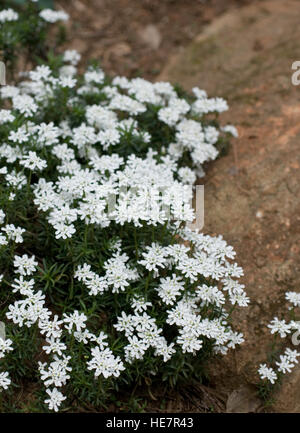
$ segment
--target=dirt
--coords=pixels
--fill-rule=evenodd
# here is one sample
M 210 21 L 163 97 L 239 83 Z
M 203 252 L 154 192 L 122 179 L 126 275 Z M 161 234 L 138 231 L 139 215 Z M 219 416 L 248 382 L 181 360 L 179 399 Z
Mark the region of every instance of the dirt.
M 256 371 L 258 364 L 266 360 L 272 338 L 265 327 L 275 315 L 279 316 L 286 311 L 284 292 L 288 290 L 298 291 L 300 286 L 300 194 L 300 103 L 300 88 L 291 84 L 291 64 L 299 58 L 299 36 L 300 2 L 295 0 L 278 1 L 274 0 L 251 5 L 237 11 L 230 12 L 217 19 L 208 27 L 184 50 L 171 59 L 159 78 L 178 82 L 188 89 L 196 85 L 206 89 L 212 95 L 225 96 L 231 108 L 222 119 L 238 126 L 240 137 L 227 156 L 210 165 L 205 180 L 205 222 L 204 231 L 211 234 L 223 234 L 225 239 L 236 248 L 238 260 L 245 272 L 244 283 L 252 301 L 251 306 L 235 316 L 235 320 L 244 333 L 246 340 L 241 349 L 219 362 L 222 374 L 216 373 L 214 378 L 217 388 L 233 389 L 244 383 L 255 383 L 258 379 Z M 296 367 L 293 373 L 285 378 L 271 410 L 282 412 L 300 412 L 300 367 Z
M 205 233 L 220 234 L 236 249 L 238 262 L 244 267 L 244 282 L 252 302 L 250 307 L 236 314 L 234 320 L 246 337 L 246 342 L 237 351 L 215 363 L 211 369 L 211 390 L 192 390 L 188 396 L 171 396 L 166 404 L 168 411 L 207 411 L 210 406 L 217 411 L 226 411 L 226 398 L 245 386 L 251 386 L 258 381 L 257 370 L 258 364 L 265 361 L 269 350 L 271 338 L 266 326 L 272 318 L 285 312 L 284 292 L 300 288 L 300 204 L 299 200 L 300 186 L 300 103 L 300 88 L 291 84 L 291 62 L 300 60 L 299 37 L 300 2 L 296 0 L 245 1 L 231 0 L 208 1 L 152 0 L 76 0 L 71 2 L 61 0 L 56 3 L 70 13 L 69 40 L 65 46 L 78 49 L 82 56 L 82 65 L 91 57 L 100 59 L 104 69 L 111 74 L 139 75 L 149 79 L 177 82 L 189 89 L 196 85 L 207 90 L 211 96 L 224 96 L 228 101 L 231 109 L 221 119 L 237 126 L 240 136 L 227 155 L 208 166 L 205 180 Z M 285 378 L 271 410 L 281 412 L 300 412 L 300 366 Z M 159 410 L 154 400 L 152 410 Z
M 244 5 L 252 2 L 252 0 L 111 0 L 56 0 L 56 6 L 63 9 L 70 14 L 70 19 L 67 25 L 69 38 L 64 47 L 76 49 L 83 55 L 81 65 L 85 65 L 91 58 L 99 60 L 105 71 L 113 75 L 140 76 L 150 79 L 157 77 L 168 61 L 169 56 L 185 46 L 197 36 L 204 26 L 212 21 L 215 17 L 232 8 L 239 8 Z

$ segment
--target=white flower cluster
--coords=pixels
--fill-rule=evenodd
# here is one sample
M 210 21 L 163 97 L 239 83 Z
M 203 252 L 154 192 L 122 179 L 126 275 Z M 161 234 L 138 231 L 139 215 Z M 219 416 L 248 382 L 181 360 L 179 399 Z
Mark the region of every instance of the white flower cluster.
M 297 358 L 300 356 L 300 352 L 286 348 L 283 354 L 279 356 L 279 360 L 275 362 L 277 370 L 265 364 L 260 364 L 258 372 L 261 379 L 267 379 L 272 385 L 278 380 L 280 375 L 290 373 L 298 362 Z M 283 339 L 292 333 L 296 333 L 299 334 L 300 330 L 300 322 L 295 320 L 288 322 L 284 319 L 279 319 L 278 317 L 274 317 L 272 321 L 267 325 L 272 335 L 273 333 L 276 339 L 277 334 Z M 300 306 L 300 293 L 290 291 L 285 293 L 286 300 L 291 304 L 288 309 L 293 311 Z
M 64 54 L 63 59 L 68 65 L 61 68 L 60 75 L 55 77 L 47 66 L 39 66 L 29 74 L 31 81 L 24 81 L 18 89 L 11 86 L 1 89 L 2 97 L 11 97 L 13 101 L 13 107 L 25 116 L 30 117 L 38 112 L 37 104 L 45 106 L 48 100 L 54 96 L 59 88 L 68 88 L 73 91 L 69 101 L 70 106 L 79 103 L 92 93 L 102 96 L 99 104 L 85 105 L 85 122 L 71 129 L 67 117 L 62 126 L 54 131 L 58 133 L 72 137 L 72 142 L 79 150 L 82 155 L 88 156 L 93 145 L 100 145 L 105 151 L 120 144 L 128 132 L 145 144 L 151 142 L 151 132 L 142 126 L 143 114 L 148 112 L 149 107 L 155 107 L 153 113 L 157 112 L 156 121 L 160 121 L 169 126 L 169 136 L 173 138 L 164 152 L 174 161 L 179 161 L 186 153 L 199 174 L 202 164 L 217 157 L 218 153 L 216 145 L 219 139 L 225 134 L 237 137 L 237 131 L 233 126 L 229 125 L 218 129 L 206 122 L 202 124 L 202 117 L 207 114 L 219 113 L 228 108 L 226 102 L 219 98 L 210 98 L 197 88 L 193 89 L 196 99 L 191 105 L 184 99 L 179 98 L 174 88 L 168 83 L 161 82 L 153 84 L 140 78 L 129 80 L 123 77 L 115 77 L 109 85 L 105 85 L 106 80 L 102 69 L 90 68 L 84 75 L 84 82 L 77 86 L 78 79 L 74 78 L 76 71 L 76 65 L 80 59 L 80 55 L 74 50 L 67 50 Z M 23 128 L 15 132 L 18 138 L 25 142 L 31 139 L 27 129 Z M 51 145 L 49 136 L 52 124 L 45 126 L 45 145 Z M 11 113 L 6 111 L 3 122 L 9 122 Z M 35 125 L 31 125 L 29 133 L 39 132 Z
M 9 306 L 9 310 L 6 315 L 8 319 L 13 321 L 16 325 L 30 327 L 37 323 L 40 333 L 44 336 L 46 343 L 43 347 L 44 353 L 53 355 L 53 360 L 48 364 L 39 362 L 39 372 L 49 398 L 45 400 L 50 409 L 57 411 L 61 403 L 66 398 L 57 388 L 63 387 L 70 378 L 71 367 L 69 366 L 70 356 L 64 355 L 67 347 L 63 340 L 65 331 L 72 335 L 76 340 L 85 344 L 92 342 L 98 345 L 91 349 L 92 358 L 87 364 L 87 369 L 94 370 L 96 376 L 102 375 L 106 378 L 112 376 L 118 377 L 125 368 L 123 363 L 119 357 L 115 357 L 110 349 L 106 347 L 108 343 L 104 340 L 108 337 L 101 331 L 98 337 L 86 329 L 87 316 L 75 310 L 72 314 L 64 314 L 61 321 L 56 314 L 52 319 L 52 313 L 45 305 L 45 297 L 39 289 L 36 293 L 33 289 L 35 284 L 34 278 L 24 280 L 23 275 L 30 276 L 36 272 L 37 263 L 34 257 L 23 256 L 15 258 L 16 273 L 22 274 L 19 278 L 15 278 L 12 288 L 14 292 L 19 292 L 24 298 L 16 301 Z M 4 341 L 0 337 L 0 359 L 7 352 L 11 350 L 12 341 L 8 339 Z M 7 373 L 0 373 L 0 389 L 6 389 L 10 383 Z
M 69 19 L 69 15 L 66 12 L 62 11 L 57 11 L 50 9 L 43 9 L 40 13 L 40 17 L 42 18 L 46 21 L 50 23 L 55 23 L 59 21 L 66 21 Z
M 0 208 L 0 225 L 1 226 L 0 231 L 0 247 L 3 246 L 8 245 L 9 241 L 16 243 L 23 243 L 24 239 L 23 238 L 23 234 L 26 230 L 20 227 L 13 224 L 7 224 L 3 226 L 2 226 L 4 222 L 5 220 L 5 213 Z
M 17 15 L 19 14 L 12 9 L 10 7 L 9 9 L 5 9 L 0 11 L 0 23 L 10 22 L 15 21 L 17 21 L 19 16 Z
M 96 377 L 117 378 L 137 361 L 160 357 L 164 363 L 171 362 L 178 354 L 197 355 L 208 343 L 214 352 L 224 354 L 244 341 L 242 335 L 232 329 L 227 307 L 247 307 L 249 300 L 243 286 L 238 280 L 244 272 L 233 260 L 236 254 L 221 236 L 213 238 L 187 229 L 185 224 L 194 220 L 192 185 L 196 179 L 195 170 L 182 164 L 181 157 L 188 156 L 191 164 L 201 171 L 201 165 L 218 155 L 216 144 L 222 135 L 237 135 L 232 125 L 223 130 L 202 121 L 203 115 L 221 112 L 227 109 L 226 102 L 219 98 L 209 99 L 203 91 L 194 88 L 195 100 L 191 103 L 180 97 L 169 83 L 152 83 L 139 78 L 130 80 L 117 76 L 110 82 L 101 69 L 89 68 L 82 77 L 76 77 L 76 67 L 81 57 L 75 50 L 67 50 L 63 56 L 64 65 L 55 73 L 46 65 L 39 66 L 28 74 L 29 79 L 16 86 L 7 86 L 0 89 L 1 96 L 11 109 L 0 110 L 0 127 L 4 137 L 0 145 L 0 160 L 5 162 L 0 170 L 5 200 L 19 202 L 29 200 L 34 213 L 21 219 L 29 225 L 32 218 L 37 227 L 41 219 L 44 233 L 74 270 L 68 277 L 73 285 L 81 285 L 83 292 L 97 306 L 110 305 L 108 323 L 93 333 L 88 309 L 63 312 L 61 316 L 51 306 L 46 287 L 39 282 L 44 269 L 43 258 L 26 244 L 26 248 L 9 250 L 11 244 L 16 248 L 34 234 L 14 223 L 0 210 L 0 245 L 10 253 L 14 275 L 10 290 L 19 297 L 7 307 L 6 317 L 19 327 L 37 327 L 43 338 L 43 350 L 50 359 L 39 363 L 40 377 L 46 388 L 47 398 L 45 402 L 51 410 L 57 411 L 66 397 L 61 391 L 72 378 L 73 342 L 90 353 L 84 356 L 85 368 L 92 371 Z M 103 234 L 112 238 L 110 247 L 96 254 L 99 260 L 91 259 L 91 244 L 95 242 L 95 249 L 104 247 L 96 245 Z M 50 22 L 66 18 L 61 12 L 42 10 L 41 17 Z M 53 113 L 57 94 L 64 100 L 57 117 Z M 168 147 L 162 145 L 156 134 L 167 131 Z M 2 389 L 8 385 L 6 373 L 0 373 Z M 73 254 L 73 246 L 81 249 L 80 254 Z M 115 334 L 119 342 L 117 349 L 114 344 Z M 155 235 L 155 230 L 160 230 L 159 237 Z
M 89 290 L 89 295 L 94 295 L 101 294 L 111 288 L 112 293 L 118 293 L 121 291 L 125 291 L 131 281 L 136 281 L 138 278 L 138 272 L 125 265 L 129 258 L 126 254 L 121 254 L 117 252 L 108 260 L 104 263 L 103 268 L 106 272 L 101 277 L 91 270 L 91 266 L 86 264 L 82 266 L 78 266 L 77 270 L 74 275 L 78 280 L 83 282 Z
M 2 334 L 0 337 L 0 359 L 4 357 L 6 353 L 12 351 L 13 349 L 11 340 L 5 338 L 5 330 L 4 332 L 4 336 L 2 332 Z M 0 372 L 0 392 L 7 389 L 11 383 L 11 380 L 8 372 Z M 3 275 L 0 275 L 0 285 L 3 279 Z
M 95 224 L 106 228 L 113 220 L 122 225 L 131 222 L 137 227 L 141 226 L 143 221 L 153 225 L 161 224 L 170 220 L 193 221 L 194 213 L 191 203 L 192 197 L 192 187 L 175 180 L 173 174 L 175 167 L 169 158 L 165 157 L 162 163 L 158 164 L 151 154 L 144 160 L 131 155 L 124 166 L 124 160 L 115 154 L 100 157 L 96 154 L 91 157 L 90 164 L 93 168 L 82 169 L 75 158 L 70 160 L 73 155 L 72 149 L 63 145 L 53 146 L 53 153 L 60 159 L 61 163 L 57 168 L 65 176 L 59 176 L 56 182 L 47 182 L 41 177 L 34 188 L 34 202 L 40 210 L 49 211 L 48 221 L 54 228 L 56 232 L 56 238 L 71 238 L 76 231 L 75 224 L 77 220 L 82 220 L 87 224 Z M 143 177 L 143 183 L 139 182 Z
M 130 343 L 124 348 L 126 361 L 131 363 L 133 359 L 142 359 L 148 348 L 153 347 L 155 351 L 155 356 L 163 355 L 165 363 L 177 351 L 173 348 L 177 342 L 183 352 L 195 353 L 202 348 L 201 335 L 213 340 L 215 351 L 225 354 L 229 348 L 233 348 L 244 341 L 242 335 L 232 331 L 227 321 L 227 317 L 225 313 L 217 319 L 210 320 L 199 315 L 199 307 L 214 305 L 220 308 L 225 302 L 226 296 L 233 305 L 237 303 L 241 306 L 247 306 L 249 301 L 243 289 L 232 277 L 241 276 L 242 270 L 226 261 L 224 249 L 218 253 L 218 245 L 227 247 L 223 240 L 217 238 L 213 243 L 211 237 L 194 234 L 193 238 L 199 237 L 197 244 L 192 244 L 194 251 L 182 245 L 163 247 L 158 244 L 152 243 L 142 255 L 143 259 L 138 262 L 149 271 L 153 271 L 157 277 L 157 289 L 158 295 L 166 306 L 166 324 L 178 326 L 178 335 L 169 347 L 166 338 L 162 335 L 162 330 L 157 325 L 154 318 L 145 312 L 153 306 L 143 298 L 133 297 L 132 302 L 133 314 L 127 314 L 123 312 L 114 326 L 120 332 L 124 332 Z M 75 277 L 89 289 L 91 295 L 102 294 L 111 287 L 112 293 L 118 293 L 129 285 L 131 279 L 137 279 L 139 274 L 138 270 L 126 268 L 125 264 L 128 259 L 127 255 L 118 253 L 114 257 L 104 264 L 105 274 L 101 277 L 92 271 L 90 266 L 86 264 L 78 267 Z M 206 278 L 212 278 L 218 282 L 223 291 L 214 286 L 199 285 L 192 293 L 188 289 L 191 283 L 199 280 L 204 274 Z M 167 269 L 172 276 L 164 278 L 159 277 L 161 269 Z M 209 264 L 208 250 L 214 250 L 215 256 Z M 192 272 L 189 271 L 189 260 L 193 264 Z M 228 254 L 232 257 L 232 250 L 228 247 Z M 187 230 L 187 238 L 191 233 Z M 206 244 L 200 240 L 208 240 Z M 172 308 L 168 309 L 171 304 Z
M 0 359 L 4 357 L 6 353 L 12 351 L 13 349 L 12 345 L 12 341 L 9 339 L 5 339 L 5 336 L 0 336 Z M 8 372 L 0 372 L 0 392 L 7 389 L 10 384 L 11 384 L 11 380 Z
M 7 245 L 9 240 L 11 240 L 17 243 L 22 243 L 23 241 L 22 233 L 26 231 L 20 227 L 16 227 L 12 224 L 7 224 L 2 228 L 2 232 L 6 233 L 5 234 L 5 235 L 0 234 L 0 245 Z
M 258 371 L 261 379 L 267 379 L 273 385 L 278 379 L 278 373 L 286 374 L 288 372 L 289 374 L 298 362 L 297 358 L 300 356 L 300 354 L 298 351 L 287 348 L 282 356 L 280 354 L 280 361 L 277 361 L 276 364 L 278 368 L 278 372 L 275 371 L 272 367 L 269 367 L 265 364 L 260 364 Z

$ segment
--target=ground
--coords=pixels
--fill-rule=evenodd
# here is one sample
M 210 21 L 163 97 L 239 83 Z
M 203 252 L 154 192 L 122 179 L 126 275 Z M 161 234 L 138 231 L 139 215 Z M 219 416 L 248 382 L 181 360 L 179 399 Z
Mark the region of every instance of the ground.
M 227 411 L 261 411 L 259 403 L 253 396 L 253 386 L 258 380 L 256 371 L 259 363 L 265 361 L 271 340 L 266 324 L 276 315 L 280 316 L 286 309 L 284 294 L 287 290 L 300 290 L 300 202 L 300 154 L 299 150 L 300 132 L 300 88 L 291 84 L 292 62 L 300 60 L 299 41 L 300 4 L 298 0 L 240 1 L 162 1 L 116 0 L 82 1 L 67 2 L 62 0 L 58 3 L 71 14 L 71 45 L 83 54 L 83 61 L 90 57 L 101 58 L 104 69 L 110 73 L 131 76 L 141 75 L 152 80 L 168 80 L 179 83 L 189 90 L 195 85 L 207 90 L 211 96 L 224 96 L 228 101 L 231 109 L 221 119 L 237 126 L 240 136 L 227 155 L 206 167 L 207 176 L 200 182 L 205 184 L 205 233 L 220 234 L 237 250 L 237 259 L 244 269 L 244 283 L 251 300 L 251 306 L 235 316 L 235 323 L 245 333 L 246 341 L 239 351 L 221 360 L 211 368 L 211 390 L 200 386 L 189 391 L 190 407 L 185 406 L 186 395 L 170 398 L 166 406 L 168 410 L 208 410 L 210 404 L 216 411 Z M 300 368 L 296 368 L 291 376 L 285 379 L 273 405 L 269 410 L 283 412 L 300 412 Z
M 251 0 L 110 0 L 57 0 L 56 5 L 69 13 L 71 18 L 67 24 L 69 37 L 65 48 L 75 48 L 83 55 L 83 63 L 92 58 L 99 60 L 106 71 L 113 75 L 140 76 L 150 79 L 155 79 L 167 63 L 170 55 L 177 53 L 180 48 L 185 46 L 197 36 L 204 26 L 228 9 L 237 8 L 252 2 Z

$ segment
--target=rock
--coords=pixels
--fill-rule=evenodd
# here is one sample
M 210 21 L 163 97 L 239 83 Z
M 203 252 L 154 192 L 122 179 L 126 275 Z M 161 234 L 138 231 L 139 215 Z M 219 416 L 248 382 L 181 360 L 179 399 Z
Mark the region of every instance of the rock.
M 293 369 L 291 374 L 285 375 L 281 386 L 277 393 L 274 396 L 275 402 L 272 409 L 276 412 L 285 413 L 300 413 L 300 369 L 298 365 Z M 298 350 L 297 346 L 292 348 Z
M 139 35 L 143 42 L 150 48 L 154 50 L 158 49 L 161 43 L 161 34 L 156 25 L 151 24 L 149 25 L 139 31 Z
M 258 398 L 256 389 L 248 385 L 244 385 L 235 390 L 229 395 L 226 406 L 226 413 L 244 413 L 257 412 L 262 406 L 262 401 Z
M 122 42 L 121 42 L 116 44 L 115 44 L 108 49 L 107 52 L 109 55 L 113 55 L 117 57 L 121 57 L 126 56 L 130 54 L 132 50 L 128 43 Z

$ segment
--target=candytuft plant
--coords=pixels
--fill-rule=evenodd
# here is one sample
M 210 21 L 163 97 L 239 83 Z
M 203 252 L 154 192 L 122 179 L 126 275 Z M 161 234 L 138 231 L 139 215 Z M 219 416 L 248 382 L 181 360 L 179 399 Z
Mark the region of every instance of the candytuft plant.
M 239 279 L 244 271 L 234 262 L 235 252 L 220 236 L 214 238 L 190 229 L 188 225 L 195 217 L 191 203 L 196 175 L 203 175 L 203 164 L 217 157 L 219 150 L 237 130 L 232 126 L 219 127 L 217 114 L 229 108 L 222 98 L 208 98 L 204 91 L 196 88 L 188 98 L 182 97 L 170 83 L 151 83 L 140 78 L 116 77 L 110 80 L 99 67 L 89 67 L 83 75 L 78 75 L 76 67 L 80 57 L 76 51 L 68 50 L 59 57 L 53 68 L 46 64 L 40 65 L 25 75 L 25 79 L 15 86 L 1 87 L 0 131 L 0 250 L 1 298 L 0 319 L 6 327 L 0 338 L 0 389 L 2 393 L 2 411 L 22 409 L 14 406 L 14 392 L 21 386 L 30 387 L 34 396 L 31 411 L 58 410 L 63 407 L 73 410 L 79 405 L 90 404 L 95 410 L 103 410 L 108 402 L 116 401 L 116 393 L 125 388 L 134 391 L 137 385 L 148 387 L 159 381 L 174 387 L 179 380 L 202 379 L 206 363 L 216 354 L 225 354 L 243 342 L 243 335 L 231 328 L 231 314 L 235 307 L 247 307 L 249 300 Z

